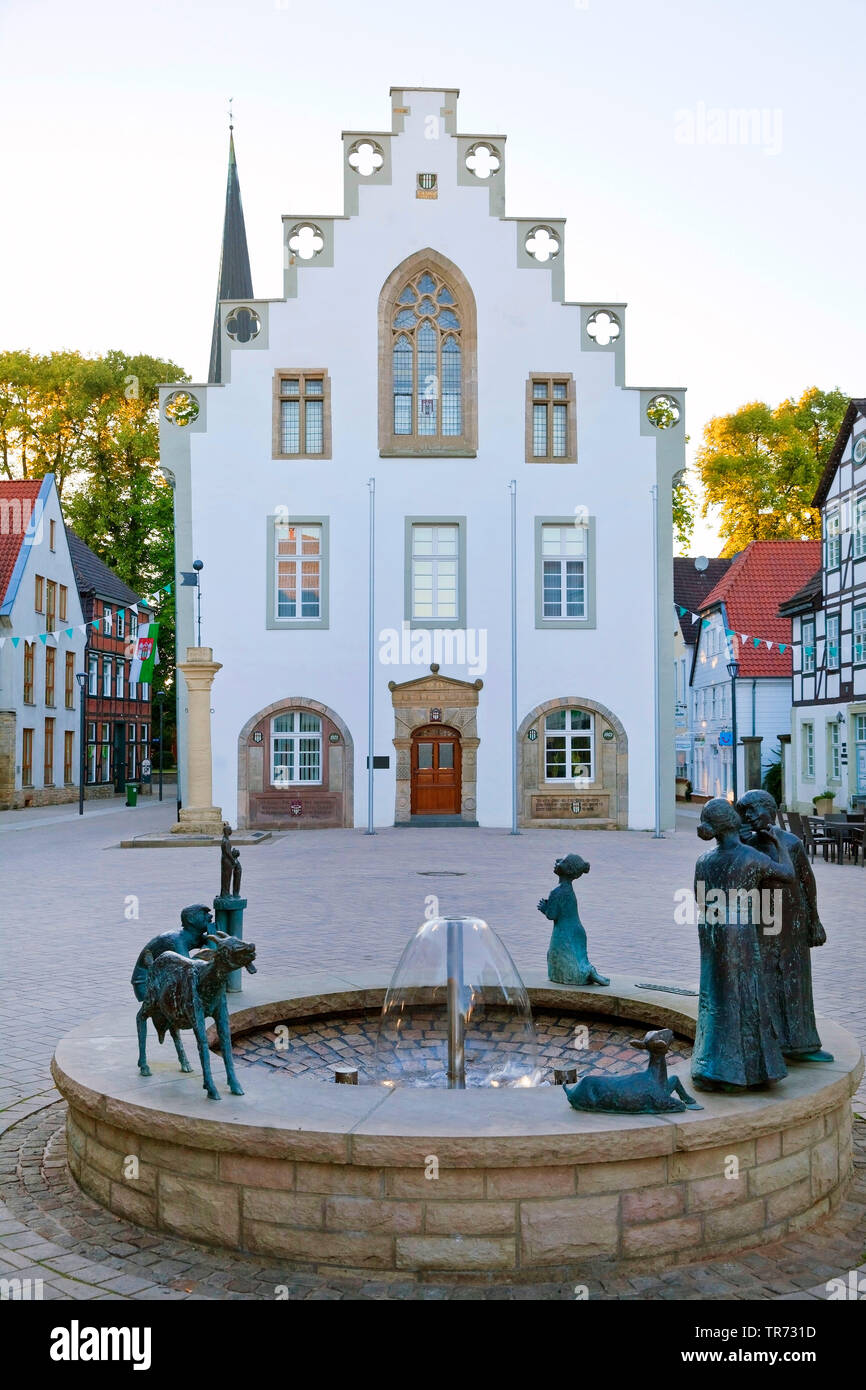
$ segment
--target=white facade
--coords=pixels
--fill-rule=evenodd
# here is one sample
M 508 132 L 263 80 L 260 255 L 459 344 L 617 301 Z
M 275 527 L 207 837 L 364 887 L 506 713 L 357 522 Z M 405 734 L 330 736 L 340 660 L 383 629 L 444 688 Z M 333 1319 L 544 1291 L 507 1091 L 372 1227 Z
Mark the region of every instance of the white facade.
M 408 821 L 415 805 L 415 731 L 437 716 L 460 734 L 463 784 L 457 813 L 466 824 L 510 825 L 515 738 L 520 762 L 519 816 L 522 823 L 654 825 L 657 736 L 663 825 L 673 824 L 673 662 L 670 495 L 673 477 L 683 467 L 684 413 L 682 390 L 624 386 L 625 306 L 563 303 L 563 222 L 543 222 L 559 251 L 549 260 L 536 260 L 538 220 L 504 217 L 505 138 L 456 135 L 456 92 L 416 90 L 393 92 L 394 132 L 365 137 L 382 156 L 379 170 L 364 178 L 349 162 L 360 134 L 345 135 L 346 211 L 342 217 L 285 217 L 285 300 L 248 301 L 261 326 L 245 344 L 226 331 L 235 303 L 222 305 L 224 383 L 190 387 L 199 415 L 185 426 L 164 413 L 177 386 L 161 389 L 161 459 L 175 486 L 178 571 L 202 559 L 203 641 L 223 665 L 213 685 L 214 802 L 232 822 L 307 824 L 316 789 L 273 771 L 294 733 L 276 720 L 292 708 L 326 719 L 318 735 L 333 753 L 320 785 L 337 798 L 320 823 L 367 823 L 369 479 L 375 479 L 374 756 L 390 762 L 375 772 L 373 819 L 378 827 Z M 477 387 L 477 437 L 458 449 L 384 437 L 395 417 L 388 375 L 394 304 L 381 293 L 419 273 L 429 249 L 429 265 L 454 292 L 462 328 L 463 422 L 471 436 L 473 382 Z M 323 549 L 319 606 L 310 623 L 274 614 L 274 524 L 316 527 Z M 453 527 L 459 551 L 456 622 L 419 619 L 411 576 L 412 525 Z M 275 458 L 274 382 L 326 376 L 325 435 L 331 457 Z M 579 621 L 555 623 L 543 615 L 539 527 L 576 524 L 585 570 Z M 526 462 L 532 375 L 568 383 L 577 461 Z M 510 515 L 510 482 L 516 481 L 517 711 L 511 707 Z M 192 588 L 178 587 L 178 651 L 195 643 Z M 680 417 L 671 428 L 657 429 L 645 412 L 659 389 L 669 391 Z M 570 724 L 561 735 L 573 760 L 560 778 L 547 718 Z M 501 164 L 483 180 L 466 165 L 482 139 Z M 595 338 L 598 310 L 608 310 L 621 331 L 609 344 Z M 308 224 L 322 245 L 305 261 L 295 237 Z M 654 736 L 654 626 L 658 631 L 659 735 Z M 445 647 L 426 649 L 431 627 L 445 631 Z M 183 764 L 186 703 L 180 693 L 179 728 Z M 447 648 L 456 631 L 466 633 L 466 652 Z M 658 489 L 658 524 L 653 535 L 653 487 Z
M 866 805 L 866 415 L 866 401 L 851 402 L 816 499 L 822 510 L 823 547 L 820 589 L 791 608 L 793 660 L 793 709 L 790 747 L 785 762 L 787 805 L 793 810 L 812 813 L 814 797 L 830 791 L 838 812 Z
M 729 798 L 733 795 L 733 751 L 730 740 L 733 734 L 733 688 L 727 665 L 734 654 L 726 637 L 724 615 L 718 610 L 702 621 L 697 647 L 692 684 L 694 743 L 694 765 L 693 788 L 696 795 Z M 779 747 L 779 734 L 787 734 L 790 724 L 790 682 L 788 678 L 742 676 L 736 681 L 737 747 L 737 784 L 740 795 L 746 788 L 742 737 L 761 737 L 761 769 L 763 774 L 774 760 L 773 754 Z
M 74 672 L 82 672 L 85 637 L 79 626 L 83 618 L 54 476 L 46 475 L 31 510 L 28 502 L 26 519 L 20 506 L 15 510 L 0 487 L 4 528 L 19 518 L 22 528 L 22 540 L 0 611 L 0 637 L 6 638 L 0 650 L 0 732 L 3 750 L 0 802 L 4 806 L 48 803 L 69 798 L 79 779 L 79 741 L 80 695 L 77 681 L 67 682 L 67 654 L 72 654 Z M 52 660 L 54 669 L 52 698 L 48 675 Z

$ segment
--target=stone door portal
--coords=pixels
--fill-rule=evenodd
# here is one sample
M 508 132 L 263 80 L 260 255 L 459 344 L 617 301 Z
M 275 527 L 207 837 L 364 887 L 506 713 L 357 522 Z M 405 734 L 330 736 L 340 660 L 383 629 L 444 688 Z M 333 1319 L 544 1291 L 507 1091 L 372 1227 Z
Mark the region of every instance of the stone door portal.
M 411 757 L 411 815 L 459 815 L 461 810 L 461 759 L 460 736 L 455 729 L 433 724 L 413 731 Z

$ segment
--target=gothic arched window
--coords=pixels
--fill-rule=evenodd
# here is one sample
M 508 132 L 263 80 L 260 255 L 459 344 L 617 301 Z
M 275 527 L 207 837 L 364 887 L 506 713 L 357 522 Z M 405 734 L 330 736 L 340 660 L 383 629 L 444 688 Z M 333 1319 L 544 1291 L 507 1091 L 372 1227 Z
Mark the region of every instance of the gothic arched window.
M 409 258 L 389 276 L 380 299 L 380 453 L 387 455 L 474 455 L 477 445 L 476 371 L 475 363 L 476 333 L 474 295 L 459 270 L 438 253 L 428 250 Z

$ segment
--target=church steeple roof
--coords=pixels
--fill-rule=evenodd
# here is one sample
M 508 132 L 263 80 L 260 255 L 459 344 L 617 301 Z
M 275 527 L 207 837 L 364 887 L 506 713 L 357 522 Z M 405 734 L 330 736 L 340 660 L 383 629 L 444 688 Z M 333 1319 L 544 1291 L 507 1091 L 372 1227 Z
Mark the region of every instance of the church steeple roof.
M 220 299 L 248 299 L 253 297 L 253 289 L 232 127 L 230 125 L 230 137 L 225 209 L 217 293 L 208 378 L 209 382 L 220 382 L 221 377 Z

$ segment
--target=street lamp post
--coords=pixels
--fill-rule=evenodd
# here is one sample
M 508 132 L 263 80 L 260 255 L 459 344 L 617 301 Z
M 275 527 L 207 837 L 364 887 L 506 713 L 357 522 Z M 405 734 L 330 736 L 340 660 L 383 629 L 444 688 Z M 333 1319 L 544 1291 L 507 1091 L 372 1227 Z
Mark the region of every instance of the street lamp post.
M 156 694 L 155 699 L 158 707 L 159 717 L 159 801 L 163 801 L 163 722 L 165 698 L 165 693 L 161 691 Z
M 87 671 L 83 673 L 76 673 L 76 677 L 79 687 L 80 709 L 80 733 L 79 784 L 79 815 L 83 815 L 84 810 L 86 763 L 86 693 Z
M 738 797 L 737 740 L 738 742 L 737 721 L 736 690 L 736 681 L 739 674 L 740 664 L 737 660 L 731 660 L 727 665 L 727 670 L 731 680 L 732 706 L 732 772 L 733 800 L 736 805 Z

